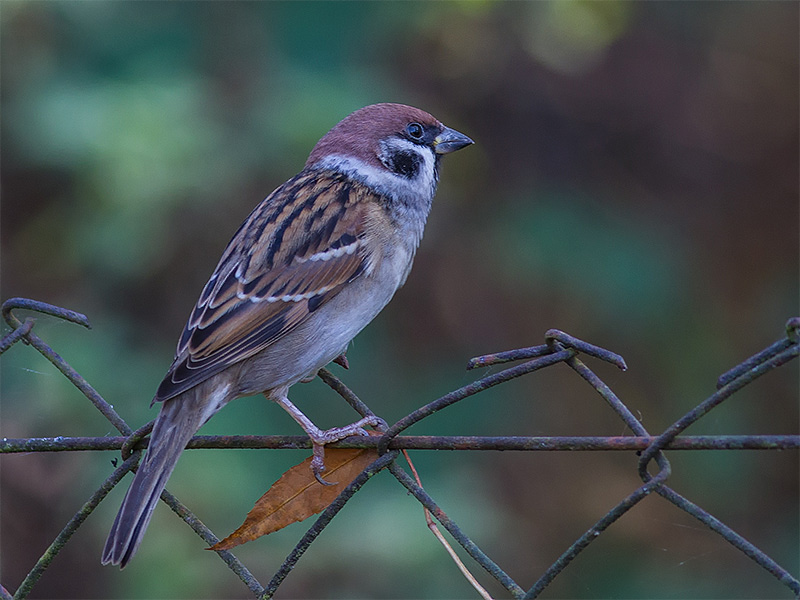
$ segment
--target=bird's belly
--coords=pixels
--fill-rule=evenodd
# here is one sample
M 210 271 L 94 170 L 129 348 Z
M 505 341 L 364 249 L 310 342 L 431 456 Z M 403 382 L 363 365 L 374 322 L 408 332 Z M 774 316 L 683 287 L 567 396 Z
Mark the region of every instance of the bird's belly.
M 400 284 L 406 269 L 391 269 L 375 276 L 365 276 L 352 282 L 332 299 L 325 303 L 292 331 L 256 355 L 242 362 L 238 380 L 238 395 L 248 395 L 275 390 L 280 392 L 287 387 L 314 373 L 345 351 L 349 343 L 387 304 Z

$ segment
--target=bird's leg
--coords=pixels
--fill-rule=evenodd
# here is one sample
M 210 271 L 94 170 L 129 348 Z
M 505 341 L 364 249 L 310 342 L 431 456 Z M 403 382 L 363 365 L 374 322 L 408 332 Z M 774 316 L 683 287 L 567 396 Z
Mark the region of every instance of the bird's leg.
M 336 485 L 325 480 L 321 474 L 325 469 L 324 460 L 324 446 L 353 435 L 365 436 L 369 434 L 362 428 L 368 425 L 375 426 L 383 423 L 379 417 L 373 416 L 363 418 L 356 422 L 346 426 L 333 428 L 326 430 L 321 430 L 299 409 L 284 394 L 274 399 L 303 429 L 312 441 L 313 456 L 311 466 L 315 477 L 322 485 Z

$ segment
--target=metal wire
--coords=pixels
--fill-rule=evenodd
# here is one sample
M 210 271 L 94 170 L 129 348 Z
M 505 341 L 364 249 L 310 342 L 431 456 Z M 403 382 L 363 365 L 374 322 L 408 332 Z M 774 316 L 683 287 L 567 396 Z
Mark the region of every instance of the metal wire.
M 484 451 L 488 450 L 505 451 L 639 451 L 647 449 L 660 438 L 654 436 L 398 436 L 389 443 L 389 450 L 435 450 Z M 800 448 L 800 436 L 788 435 L 708 435 L 704 436 L 679 436 L 671 441 L 663 450 L 783 450 Z M 130 438 L 120 437 L 69 437 L 60 436 L 52 438 L 0 438 L 0 454 L 12 453 L 121 450 Z M 240 435 L 234 436 L 212 435 L 197 435 L 187 444 L 187 449 L 311 449 L 310 439 L 302 435 Z M 374 437 L 353 436 L 344 440 L 329 444 L 329 448 L 377 448 L 379 439 Z M 147 448 L 149 439 L 141 439 L 135 445 L 136 451 Z
M 800 316 L 786 323 L 786 336 L 719 377 L 717 391 L 657 435 L 651 435 L 615 393 L 578 357 L 583 353 L 627 369 L 623 357 L 554 329 L 547 332 L 544 345 L 475 357 L 468 362 L 468 369 L 521 360 L 527 361 L 473 382 L 423 406 L 393 424 L 379 427 L 382 437 L 352 437 L 330 446 L 346 448 L 377 448 L 381 456 L 366 468 L 320 515 L 284 561 L 267 586 L 263 586 L 229 550 L 217 553 L 256 598 L 271 598 L 313 542 L 352 496 L 375 474 L 385 469 L 431 513 L 474 560 L 515 598 L 537 598 L 585 548 L 644 498 L 656 493 L 715 532 L 800 598 L 800 581 L 760 549 L 711 514 L 665 485 L 672 471 L 664 450 L 783 450 L 800 448 L 800 435 L 685 436 L 680 434 L 710 411 L 756 379 L 796 358 L 800 352 Z M 396 462 L 399 449 L 538 451 L 641 451 L 637 472 L 644 483 L 614 506 L 564 551 L 527 591 L 518 584 L 474 542 Z M 634 435 L 602 437 L 448 436 L 399 436 L 411 425 L 466 398 L 499 384 L 562 361 L 587 382 L 622 420 Z M 0 439 L 0 454 L 27 452 L 102 451 L 121 450 L 123 461 L 62 529 L 13 594 L 0 585 L 0 600 L 27 598 L 46 569 L 106 495 L 130 471 L 135 470 L 153 423 L 147 424 L 134 431 L 81 375 L 34 333 L 35 318 L 18 319 L 13 310 L 24 309 L 52 316 L 90 328 L 89 320 L 80 313 L 28 299 L 12 298 L 2 305 L 2 315 L 12 330 L 0 340 L 0 355 L 21 341 L 34 347 L 76 386 L 123 436 L 107 437 L 71 437 Z M 194 436 L 187 448 L 232 448 L 310 448 L 310 442 L 306 436 Z M 165 489 L 160 498 L 208 544 L 215 544 L 219 539 L 185 506 Z M 374 416 L 368 406 L 325 368 L 318 375 L 363 416 Z

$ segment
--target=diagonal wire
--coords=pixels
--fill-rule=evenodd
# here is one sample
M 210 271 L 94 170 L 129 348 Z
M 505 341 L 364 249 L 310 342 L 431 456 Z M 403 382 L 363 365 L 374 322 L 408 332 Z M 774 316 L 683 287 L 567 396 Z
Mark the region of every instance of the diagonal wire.
M 264 590 L 260 598 L 264 600 L 272 598 L 275 592 L 311 544 L 344 506 L 349 499 L 374 475 L 389 465 L 396 459 L 398 452 L 392 451 L 381 456 L 363 470 L 337 497 L 320 515 L 315 522 L 304 535 L 284 561 Z
M 456 523 L 452 520 L 446 514 L 424 490 L 401 468 L 394 463 L 389 469 L 392 474 L 442 525 L 470 555 L 473 559 L 512 594 L 516 598 L 523 598 L 524 590 L 492 560 L 467 536 L 463 533 Z
M 187 523 L 198 536 L 211 546 L 219 542 L 219 538 L 191 511 L 172 494 L 166 490 L 163 490 L 160 499 L 168 505 L 183 521 Z M 228 550 L 214 550 L 225 563 L 250 590 L 256 596 L 262 594 L 264 589 L 258 581 L 237 557 Z
M 401 432 L 417 422 L 432 414 L 466 398 L 509 380 L 565 360 L 574 355 L 575 350 L 565 350 L 565 351 L 538 358 L 488 376 L 466 385 L 441 397 L 414 411 L 391 426 L 378 441 L 378 453 L 386 451 L 391 440 Z
M 570 563 L 582 551 L 606 529 L 667 479 L 671 472 L 671 467 L 665 456 L 659 451 L 655 456 L 660 472 L 624 499 L 608 512 L 579 538 L 553 563 L 528 591 L 524 598 L 536 598 Z M 640 436 L 648 435 L 647 431 L 610 388 L 579 359 L 572 357 L 565 362 L 591 385 L 622 419 L 633 432 Z M 558 341 L 552 337 L 550 341 L 555 350 L 561 350 L 563 342 L 570 343 L 563 337 Z
M 800 582 L 785 569 L 765 553 L 721 521 L 697 505 L 683 497 L 667 486 L 660 486 L 654 491 L 710 528 L 776 578 L 781 583 L 789 588 L 796 596 L 800 597 Z
M 130 434 L 132 430 L 111 406 L 91 385 L 45 342 L 29 329 L 21 338 L 26 342 L 33 346 L 78 388 L 112 424 L 117 430 L 126 435 Z M 13 298 L 4 302 L 0 311 L 8 324 L 15 329 L 26 326 L 13 313 L 13 309 L 23 309 L 32 310 L 53 316 L 91 328 L 90 324 L 86 316 L 80 313 L 41 302 L 20 298 Z
M 17 342 L 23 340 L 25 336 L 29 333 L 35 324 L 35 320 L 31 318 L 27 318 L 27 319 L 6 336 L 0 341 L 0 355 Z
M 92 495 L 89 499 L 70 520 L 47 549 L 24 579 L 13 596 L 15 600 L 26 598 L 35 584 L 56 556 L 69 540 L 75 532 L 103 499 L 124 476 L 138 461 L 139 454 L 130 457 L 119 466 L 115 470 Z
M 717 391 L 666 429 L 640 457 L 639 472 L 641 476 L 645 472 L 647 464 L 654 454 L 669 443 L 679 434 L 715 407 L 727 399 L 736 392 L 759 377 L 797 357 L 800 352 L 800 345 L 795 344 L 770 357 L 759 364 L 754 365 L 745 372 L 725 384 Z

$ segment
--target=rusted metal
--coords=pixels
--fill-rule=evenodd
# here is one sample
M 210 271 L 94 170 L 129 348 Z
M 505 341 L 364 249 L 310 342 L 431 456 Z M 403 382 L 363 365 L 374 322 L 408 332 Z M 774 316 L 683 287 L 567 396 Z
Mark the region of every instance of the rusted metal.
M 656 436 L 425 436 L 397 436 L 389 445 L 389 449 L 422 450 L 501 451 L 642 451 L 658 440 Z M 718 435 L 714 436 L 683 436 L 673 439 L 663 450 L 787 450 L 800 448 L 800 435 Z M 0 438 L 0 454 L 39 452 L 89 451 L 121 450 L 130 439 L 125 437 L 59 437 L 52 438 Z M 213 435 L 197 435 L 190 440 L 186 449 L 306 449 L 312 447 L 309 438 L 303 435 L 241 435 L 233 436 Z M 371 436 L 353 436 L 327 446 L 333 448 L 377 448 L 378 439 Z M 130 448 L 134 450 L 143 450 L 149 445 L 145 437 Z

